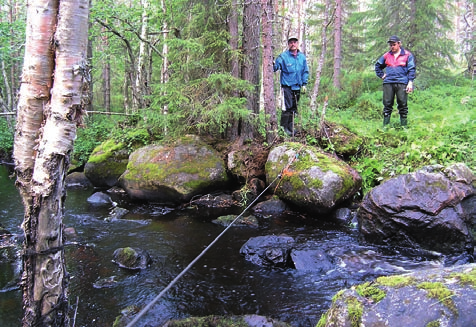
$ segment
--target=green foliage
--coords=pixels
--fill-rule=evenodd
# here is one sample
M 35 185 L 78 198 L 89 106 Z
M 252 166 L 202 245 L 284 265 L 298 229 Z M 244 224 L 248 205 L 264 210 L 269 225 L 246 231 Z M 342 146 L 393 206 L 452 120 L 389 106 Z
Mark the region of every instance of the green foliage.
M 77 138 L 74 145 L 74 149 L 72 159 L 73 164 L 77 166 L 83 166 L 88 160 L 90 155 L 96 147 L 106 140 L 114 136 L 114 133 L 121 133 L 122 131 L 117 127 L 116 122 L 109 117 L 95 117 L 87 120 L 85 127 L 77 130 Z
M 362 149 L 357 155 L 352 158 L 352 164 L 362 176 L 364 194 L 385 179 L 401 174 L 412 172 L 424 166 L 438 164 L 445 166 L 458 162 L 463 162 L 474 171 L 476 170 L 476 154 L 474 148 L 476 140 L 476 112 L 472 109 L 476 100 L 473 87 L 469 81 L 454 80 L 450 85 L 448 80 L 442 84 L 438 83 L 423 90 L 417 89 L 409 98 L 409 113 L 408 117 L 409 125 L 407 129 L 401 129 L 398 114 L 398 110 L 394 109 L 390 127 L 384 130 L 382 126 L 382 116 L 375 113 L 378 101 L 381 101 L 381 93 L 374 92 L 364 93 L 358 97 L 354 105 L 346 108 L 328 108 L 326 116 L 329 120 L 343 124 L 353 132 L 365 139 Z M 364 114 L 365 108 L 369 108 L 368 113 Z
M 185 84 L 181 81 L 175 80 L 171 81 L 166 85 L 162 85 L 156 86 L 160 89 L 159 93 L 166 95 L 155 97 L 152 101 L 151 107 L 156 110 L 156 115 L 148 118 L 153 120 L 155 125 L 167 130 L 172 134 L 180 135 L 189 132 L 204 132 L 217 135 L 223 134 L 233 121 L 244 120 L 250 121 L 250 113 L 246 107 L 246 99 L 234 96 L 235 93 L 243 92 L 250 89 L 250 85 L 245 81 L 237 79 L 228 74 L 216 73 L 204 78 L 196 79 Z M 160 109 L 164 107 L 166 104 L 168 108 L 168 114 L 164 115 L 160 114 Z
M 366 43 L 367 58 L 372 58 L 373 63 L 388 50 L 386 42 L 390 35 L 398 35 L 402 41 L 403 47 L 413 53 L 417 62 L 417 78 L 423 85 L 431 85 L 436 77 L 447 74 L 447 69 L 454 64 L 455 45 L 452 39 L 445 37 L 440 37 L 451 31 L 454 12 L 454 3 L 444 0 L 425 0 L 415 1 L 411 4 L 404 5 L 398 0 L 377 0 L 370 3 L 370 9 L 365 15 L 369 21 L 367 34 L 371 36 L 372 41 Z
M 6 155 L 12 153 L 13 149 L 14 135 L 12 130 L 9 126 L 6 120 L 7 119 L 0 118 L 0 157 L 4 155 Z

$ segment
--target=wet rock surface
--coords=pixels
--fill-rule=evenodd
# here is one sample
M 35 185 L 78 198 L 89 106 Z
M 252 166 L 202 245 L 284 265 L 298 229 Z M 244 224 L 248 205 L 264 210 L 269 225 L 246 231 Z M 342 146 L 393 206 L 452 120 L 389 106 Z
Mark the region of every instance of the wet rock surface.
M 270 151 L 266 165 L 266 176 L 268 184 L 274 182 L 277 177 L 281 176 L 277 182 L 275 193 L 281 199 L 302 211 L 314 213 L 329 213 L 338 205 L 352 198 L 361 186 L 362 180 L 359 174 L 342 160 L 327 154 L 317 148 L 296 143 L 289 142 L 278 145 Z
M 356 325 L 370 327 L 384 326 L 393 327 L 410 326 L 417 327 L 440 326 L 465 327 L 473 326 L 476 319 L 476 312 L 473 307 L 476 302 L 476 264 L 469 264 L 450 268 L 422 270 L 409 274 L 378 278 L 374 282 L 361 284 L 340 292 L 336 295 L 330 308 L 323 316 L 317 326 L 352 326 Z
M 257 265 L 267 267 L 271 266 L 274 267 L 288 267 L 291 265 L 289 255 L 295 240 L 288 236 L 283 236 L 269 235 L 267 236 L 260 236 L 249 239 L 240 249 L 240 253 L 245 256 L 245 259 Z
M 137 249 L 129 247 L 124 248 L 120 248 L 114 251 L 113 258 L 113 262 L 117 264 L 123 268 L 134 270 L 147 268 L 152 261 L 150 255 L 145 251 L 141 249 Z
M 372 243 L 410 247 L 418 247 L 447 254 L 456 254 L 464 252 L 472 255 L 474 250 L 474 239 L 472 233 L 473 218 L 475 214 L 474 198 L 476 194 L 473 182 L 476 178 L 466 166 L 457 164 L 444 169 L 440 167 L 429 167 L 410 174 L 398 176 L 381 184 L 370 191 L 363 200 L 359 209 L 358 218 L 360 232 L 364 240 Z

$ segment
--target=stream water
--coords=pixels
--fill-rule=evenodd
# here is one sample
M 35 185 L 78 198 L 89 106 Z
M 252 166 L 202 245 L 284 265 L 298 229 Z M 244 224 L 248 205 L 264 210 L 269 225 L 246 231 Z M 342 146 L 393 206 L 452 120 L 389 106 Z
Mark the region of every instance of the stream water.
M 326 218 L 290 214 L 260 220 L 259 228 L 232 227 L 161 300 L 156 303 L 137 326 L 160 326 L 168 320 L 192 316 L 257 314 L 271 317 L 298 327 L 313 327 L 329 306 L 333 295 L 340 289 L 381 276 L 406 272 L 422 268 L 442 266 L 442 261 L 359 243 L 357 230 L 320 222 Z M 74 228 L 77 237 L 69 238 L 66 248 L 67 270 L 71 276 L 69 291 L 70 303 L 78 303 L 75 326 L 111 326 L 121 311 L 130 306 L 141 308 L 157 296 L 224 228 L 211 222 L 217 216 L 242 212 L 236 209 L 199 209 L 173 210 L 152 204 L 118 203 L 131 211 L 122 219 L 109 222 L 105 220 L 111 207 L 88 204 L 87 199 L 95 190 L 68 189 L 65 207 L 64 226 Z M 252 236 L 285 234 L 291 236 L 299 243 L 311 244 L 324 250 L 332 259 L 335 268 L 326 271 L 311 271 L 263 268 L 246 261 L 239 251 L 242 245 Z M 21 292 L 14 284 L 20 270 L 20 263 L 3 260 L 0 254 L 0 327 L 20 326 L 21 316 Z M 0 223 L 13 234 L 21 234 L 20 224 L 23 218 L 23 208 L 13 180 L 9 178 L 5 167 L 0 166 Z M 149 268 L 139 271 L 129 271 L 118 267 L 111 259 L 115 249 L 128 246 L 145 250 L 151 255 L 153 262 Z M 97 288 L 98 282 L 104 279 L 110 279 L 109 287 Z

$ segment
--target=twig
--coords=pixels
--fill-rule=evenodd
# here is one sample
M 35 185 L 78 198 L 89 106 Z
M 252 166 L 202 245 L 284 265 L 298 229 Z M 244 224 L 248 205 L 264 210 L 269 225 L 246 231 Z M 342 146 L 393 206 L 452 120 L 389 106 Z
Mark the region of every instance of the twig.
M 79 297 L 78 295 L 76 302 L 75 313 L 74 311 L 73 322 L 72 327 L 75 327 L 75 323 L 78 309 Z

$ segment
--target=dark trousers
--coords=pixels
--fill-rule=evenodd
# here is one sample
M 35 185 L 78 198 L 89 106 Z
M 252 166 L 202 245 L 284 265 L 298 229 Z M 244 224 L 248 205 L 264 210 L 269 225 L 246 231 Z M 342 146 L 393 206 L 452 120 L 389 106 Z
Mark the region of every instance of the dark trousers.
M 397 106 L 400 118 L 407 118 L 408 111 L 408 107 L 407 102 L 408 95 L 406 91 L 406 84 L 398 83 L 388 83 L 383 85 L 383 104 L 384 106 L 383 113 L 385 117 L 389 117 L 393 111 L 394 99 L 396 98 L 397 102 Z
M 287 112 L 292 112 L 296 113 L 297 111 L 297 105 L 299 101 L 300 97 L 300 90 L 293 90 L 288 86 L 282 85 L 283 92 L 284 96 L 284 100 L 285 108 Z

